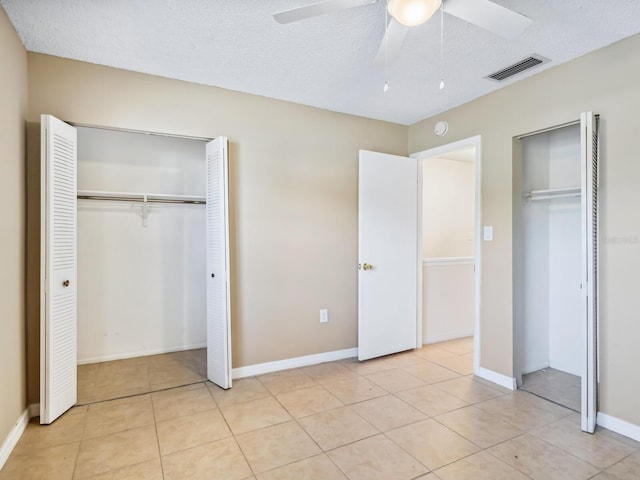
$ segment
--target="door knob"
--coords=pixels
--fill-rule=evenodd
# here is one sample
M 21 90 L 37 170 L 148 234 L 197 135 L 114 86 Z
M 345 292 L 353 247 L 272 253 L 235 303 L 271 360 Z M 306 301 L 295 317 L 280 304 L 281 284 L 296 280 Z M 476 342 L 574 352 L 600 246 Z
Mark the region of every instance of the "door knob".
M 367 263 L 363 263 L 363 269 L 366 271 L 374 269 L 372 265 Z
M 66 280 L 62 282 L 62 285 L 65 287 L 69 287 L 70 285 L 70 281 L 68 280 Z

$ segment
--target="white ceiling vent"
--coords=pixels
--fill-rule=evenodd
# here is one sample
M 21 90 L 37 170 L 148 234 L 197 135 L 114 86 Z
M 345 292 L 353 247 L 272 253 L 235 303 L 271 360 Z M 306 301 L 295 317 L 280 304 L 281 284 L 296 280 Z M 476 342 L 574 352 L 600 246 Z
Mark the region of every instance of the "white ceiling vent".
M 485 77 L 486 78 L 498 82 L 503 81 L 522 72 L 530 69 L 549 61 L 547 58 L 534 54 L 512 65 Z

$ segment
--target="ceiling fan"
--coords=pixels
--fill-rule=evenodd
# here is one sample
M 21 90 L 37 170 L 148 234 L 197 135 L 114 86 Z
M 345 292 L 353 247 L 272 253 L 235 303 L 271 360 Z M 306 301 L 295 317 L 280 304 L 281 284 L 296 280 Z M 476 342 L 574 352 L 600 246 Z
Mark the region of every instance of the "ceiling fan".
M 533 22 L 530 18 L 488 0 L 388 0 L 388 12 L 391 18 L 376 58 L 376 64 L 384 58 L 391 59 L 398 55 L 408 31 L 410 27 L 425 23 L 441 6 L 445 12 L 507 39 L 512 39 L 520 35 Z M 274 18 L 278 23 L 287 24 L 338 11 L 377 3 L 378 0 L 325 0 L 300 7 L 280 12 L 274 14 Z

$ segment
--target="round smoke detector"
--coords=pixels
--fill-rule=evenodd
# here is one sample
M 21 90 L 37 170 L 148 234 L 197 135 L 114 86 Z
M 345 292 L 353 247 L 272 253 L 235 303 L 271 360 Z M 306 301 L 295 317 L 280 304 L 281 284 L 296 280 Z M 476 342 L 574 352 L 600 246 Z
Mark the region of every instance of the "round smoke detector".
M 435 125 L 434 129 L 434 133 L 438 136 L 444 136 L 448 131 L 448 123 L 445 121 L 438 121 Z

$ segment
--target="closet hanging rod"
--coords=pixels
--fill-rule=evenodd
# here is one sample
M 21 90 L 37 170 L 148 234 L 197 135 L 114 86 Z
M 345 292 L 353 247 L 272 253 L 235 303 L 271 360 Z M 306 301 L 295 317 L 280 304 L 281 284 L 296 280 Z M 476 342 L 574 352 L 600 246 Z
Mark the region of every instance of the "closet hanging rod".
M 77 199 L 90 200 L 123 201 L 126 202 L 159 203 L 186 204 L 206 204 L 206 200 L 204 196 L 183 195 L 163 194 L 149 194 L 129 192 L 90 191 L 84 190 L 78 190 L 77 195 Z
M 524 196 L 526 199 L 534 201 L 537 200 L 547 200 L 559 198 L 581 197 L 581 187 L 569 187 L 567 188 L 548 189 L 540 190 L 534 190 L 527 192 Z

